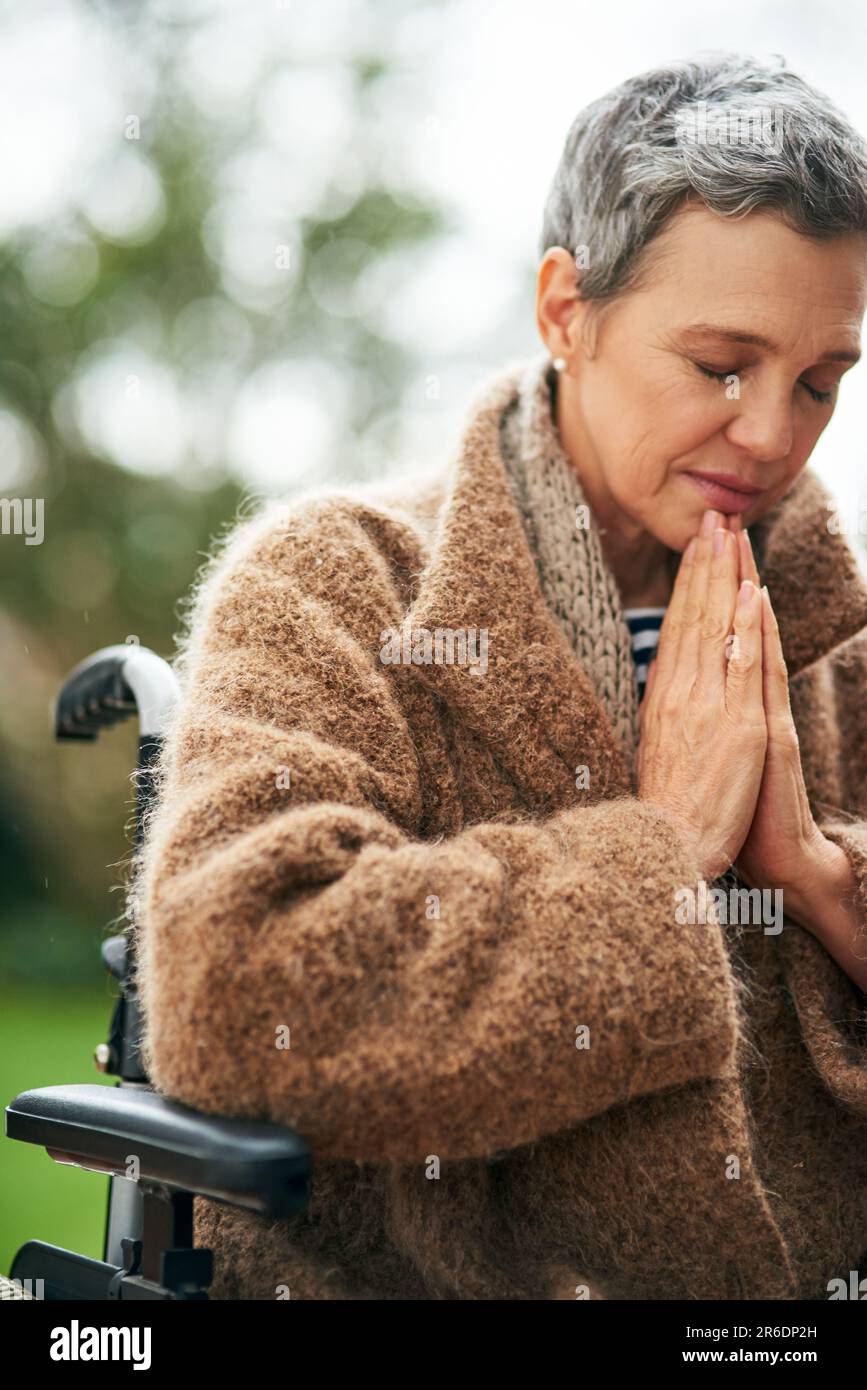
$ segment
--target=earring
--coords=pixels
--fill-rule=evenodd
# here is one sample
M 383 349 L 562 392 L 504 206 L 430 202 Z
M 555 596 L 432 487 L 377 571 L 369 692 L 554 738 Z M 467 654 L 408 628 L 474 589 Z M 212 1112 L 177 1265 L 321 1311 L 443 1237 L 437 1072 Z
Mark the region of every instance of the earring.
M 566 359 L 561 357 L 553 358 L 553 367 L 557 372 L 561 372 L 566 368 L 567 364 Z

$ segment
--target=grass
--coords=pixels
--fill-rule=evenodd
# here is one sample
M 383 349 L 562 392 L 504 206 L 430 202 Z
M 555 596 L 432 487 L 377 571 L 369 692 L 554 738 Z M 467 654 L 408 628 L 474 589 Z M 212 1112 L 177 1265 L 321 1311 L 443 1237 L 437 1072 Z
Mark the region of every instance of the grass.
M 82 994 L 29 987 L 4 998 L 0 1010 L 0 1103 L 4 1108 L 19 1092 L 47 1085 L 86 1082 L 114 1084 L 95 1070 L 92 1059 L 95 1045 L 106 1039 L 112 1006 L 111 986 L 107 979 L 104 986 Z M 0 1136 L 0 1273 L 8 1274 L 15 1251 L 27 1240 L 38 1239 L 101 1259 L 108 1180 L 105 1176 L 53 1161 L 40 1146 L 7 1140 Z

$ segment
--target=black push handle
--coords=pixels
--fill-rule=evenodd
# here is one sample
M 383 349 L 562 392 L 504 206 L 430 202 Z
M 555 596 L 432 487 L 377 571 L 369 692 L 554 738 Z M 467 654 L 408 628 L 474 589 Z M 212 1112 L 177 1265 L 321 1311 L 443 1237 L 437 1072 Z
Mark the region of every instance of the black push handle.
M 59 740 L 96 740 L 100 732 L 138 713 L 140 738 L 145 741 L 160 737 L 177 698 L 179 681 L 169 664 L 148 648 L 131 642 L 102 648 L 77 665 L 64 681 L 55 705 L 54 720 L 55 737 Z

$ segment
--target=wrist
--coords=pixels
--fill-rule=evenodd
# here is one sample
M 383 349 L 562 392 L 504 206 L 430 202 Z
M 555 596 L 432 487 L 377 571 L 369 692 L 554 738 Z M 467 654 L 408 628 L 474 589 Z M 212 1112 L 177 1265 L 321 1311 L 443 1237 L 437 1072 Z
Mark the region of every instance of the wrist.
M 829 905 L 845 890 L 851 878 L 851 864 L 842 848 L 817 831 L 798 857 L 799 868 L 795 877 L 782 885 L 786 913 L 820 938 Z
M 822 837 L 824 845 L 817 849 L 818 858 L 809 881 L 792 891 L 784 889 L 785 911 L 815 937 L 860 991 L 860 1007 L 867 995 L 867 957 L 865 953 L 865 926 L 864 915 L 859 903 L 859 886 L 853 866 L 844 850 L 837 844 Z
M 659 815 L 678 836 L 683 846 L 698 868 L 700 877 L 710 883 L 723 872 L 730 862 L 719 853 L 709 849 L 695 829 L 689 817 L 683 815 L 680 810 L 669 803 L 651 796 L 643 795 L 639 791 L 639 797 Z

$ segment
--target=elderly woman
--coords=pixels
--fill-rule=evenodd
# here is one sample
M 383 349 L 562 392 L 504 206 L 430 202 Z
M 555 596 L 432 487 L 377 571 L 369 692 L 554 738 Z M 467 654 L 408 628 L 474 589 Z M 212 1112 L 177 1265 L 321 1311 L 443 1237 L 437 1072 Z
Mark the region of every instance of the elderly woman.
M 451 466 L 433 485 L 350 492 L 269 507 L 237 528 L 200 583 L 180 661 L 184 694 L 167 741 L 138 895 L 147 1064 L 159 1090 L 203 1110 L 284 1121 L 305 1135 L 314 1157 L 312 1201 L 305 1214 L 278 1223 L 199 1200 L 196 1236 L 215 1250 L 217 1298 L 401 1298 L 822 1299 L 848 1295 L 867 1248 L 867 586 L 808 460 L 857 353 L 867 285 L 867 151 L 829 102 L 788 71 L 730 57 L 643 74 L 584 110 L 571 128 L 545 211 L 535 317 L 547 351 L 504 367 L 476 389 Z

